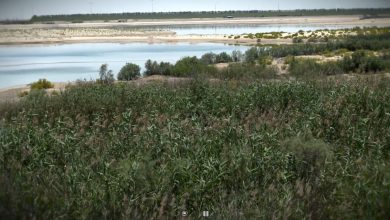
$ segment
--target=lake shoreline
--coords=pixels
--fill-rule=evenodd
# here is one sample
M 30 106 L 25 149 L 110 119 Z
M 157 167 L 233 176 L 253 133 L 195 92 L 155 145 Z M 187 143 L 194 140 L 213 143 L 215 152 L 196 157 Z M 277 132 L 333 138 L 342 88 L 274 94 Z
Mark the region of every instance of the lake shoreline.
M 260 43 L 257 39 L 242 38 L 238 39 L 228 38 L 223 35 L 194 35 L 180 36 L 174 35 L 176 36 L 162 37 L 96 37 L 83 37 L 64 39 L 52 39 L 43 41 L 41 40 L 29 40 L 6 42 L 0 42 L 0 46 L 11 46 L 46 45 L 67 44 L 90 43 L 111 43 L 126 44 L 137 43 L 160 44 L 169 44 L 188 43 L 192 44 L 205 43 L 218 43 L 232 45 L 240 45 L 253 46 L 257 44 L 292 44 L 292 38 L 286 39 L 260 39 Z
M 299 25 L 308 26 L 312 25 L 317 26 L 325 26 L 329 25 L 342 26 L 342 25 L 371 27 L 375 26 L 380 27 L 386 27 L 390 26 L 390 18 L 361 19 L 357 14 L 353 16 L 322 16 L 300 17 L 247 18 L 223 19 L 180 19 L 159 21 L 153 20 L 130 20 L 124 23 L 112 22 L 99 22 L 71 23 L 39 24 L 13 25 L 0 25 L 0 45 L 46 44 L 98 43 L 178 43 L 182 42 L 195 43 L 215 43 L 238 44 L 249 45 L 258 44 L 257 39 L 242 39 L 227 38 L 226 35 L 218 34 L 190 34 L 180 35 L 168 30 L 147 30 L 147 27 L 162 28 L 165 26 L 183 26 L 187 27 L 199 25 L 228 25 L 235 25 L 239 26 L 252 25 L 280 25 L 284 26 Z M 261 39 L 262 43 L 269 44 L 287 44 L 292 43 L 292 39 Z

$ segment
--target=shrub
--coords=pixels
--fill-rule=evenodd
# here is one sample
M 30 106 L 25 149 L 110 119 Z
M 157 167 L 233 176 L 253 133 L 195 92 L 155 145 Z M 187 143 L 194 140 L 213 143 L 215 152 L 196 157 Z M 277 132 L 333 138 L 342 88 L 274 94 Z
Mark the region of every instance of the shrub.
M 245 61 L 249 63 L 254 63 L 259 57 L 259 53 L 257 48 L 255 47 L 253 47 L 249 49 L 245 52 Z
M 18 93 L 18 97 L 19 97 L 21 98 L 26 96 L 30 93 L 28 91 L 23 91 Z
M 277 77 L 277 73 L 276 69 L 269 67 L 254 64 L 250 63 L 231 63 L 228 67 L 224 69 L 219 71 L 219 75 L 216 77 L 223 79 L 272 79 Z
M 130 63 L 128 63 L 124 66 L 123 66 L 117 76 L 118 80 L 122 80 L 127 81 L 135 79 L 139 77 L 140 75 L 140 68 L 138 65 Z
M 259 57 L 258 61 L 259 65 L 263 66 L 270 65 L 272 64 L 273 58 L 270 56 L 264 56 L 266 55 Z
M 306 77 L 311 78 L 321 76 L 333 75 L 342 74 L 343 72 L 342 68 L 340 66 L 339 62 L 328 62 L 320 63 L 319 64 L 317 60 L 309 59 L 293 59 L 289 61 L 290 63 L 289 71 L 291 75 L 302 77 Z
M 292 161 L 291 167 L 296 174 L 300 178 L 309 178 L 313 176 L 311 175 L 317 176 L 325 164 L 326 160 L 331 159 L 333 154 L 330 146 L 321 140 L 315 139 L 310 135 L 304 135 L 302 136 L 298 136 L 293 138 L 289 138 L 285 140 L 281 143 L 281 149 L 290 156 L 290 158 Z
M 385 69 L 385 62 L 381 59 L 372 55 L 370 56 L 364 51 L 358 51 L 349 56 L 344 57 L 342 64 L 344 71 L 349 72 L 356 72 L 360 73 L 375 72 L 381 71 Z
M 53 88 L 54 86 L 54 84 L 49 81 L 45 79 L 39 79 L 38 81 L 31 84 L 30 83 L 30 88 L 33 89 L 37 89 L 37 90 Z
M 299 37 L 295 37 L 292 39 L 293 43 L 303 43 L 303 38 Z

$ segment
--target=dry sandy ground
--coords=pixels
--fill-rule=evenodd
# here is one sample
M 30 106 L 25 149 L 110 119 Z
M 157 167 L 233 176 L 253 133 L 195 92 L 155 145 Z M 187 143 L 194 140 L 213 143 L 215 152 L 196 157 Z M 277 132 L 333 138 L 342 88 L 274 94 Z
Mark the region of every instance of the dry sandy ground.
M 18 85 L 20 86 L 15 86 L 7 88 L 1 89 L 0 90 L 0 103 L 9 102 L 13 102 L 19 100 L 19 95 L 23 92 L 28 92 L 31 90 L 30 89 L 29 85 Z M 52 83 L 54 84 L 54 88 L 46 90 L 49 92 L 57 91 L 58 92 L 65 89 L 68 84 L 69 83 L 60 82 L 58 83 Z
M 81 28 L 100 27 L 110 27 L 114 26 L 117 27 L 130 26 L 134 27 L 151 26 L 187 25 L 225 25 L 230 24 L 234 25 L 245 24 L 257 24 L 261 25 L 274 24 L 292 25 L 301 24 L 316 24 L 333 25 L 337 24 L 354 25 L 371 25 L 374 23 L 378 26 L 389 25 L 390 18 L 361 19 L 361 16 L 357 15 L 352 15 L 348 16 L 310 16 L 288 17 L 251 18 L 237 18 L 231 19 L 217 18 L 209 19 L 211 18 L 203 19 L 179 19 L 147 20 L 149 19 L 141 20 L 129 20 L 126 22 L 102 22 L 102 21 L 78 23 L 70 23 L 60 22 L 53 24 L 44 24 L 14 25 L 0 25 L 0 29 L 21 29 L 44 28 L 66 28 L 77 27 Z
M 390 26 L 390 18 L 370 19 L 361 20 L 359 16 L 315 16 L 311 17 L 280 17 L 264 18 L 208 19 L 181 19 L 171 20 L 143 20 L 139 21 L 133 20 L 124 23 L 112 22 L 65 23 L 47 24 L 11 25 L 0 25 L 0 44 L 32 44 L 61 43 L 103 42 L 117 42 L 122 43 L 137 42 L 160 43 L 191 42 L 195 43 L 200 42 L 233 43 L 231 44 L 252 44 L 257 43 L 257 39 L 231 39 L 227 38 L 222 35 L 177 35 L 173 32 L 163 30 L 159 31 L 142 30 L 143 27 L 151 26 L 188 25 L 243 25 L 247 24 L 268 25 L 272 25 L 276 24 L 283 25 L 297 25 L 301 24 L 310 25 L 340 25 L 367 26 L 377 26 L 379 27 Z M 291 39 L 262 39 L 262 43 L 269 44 L 282 44 L 291 43 Z M 135 30 L 134 27 L 141 28 Z

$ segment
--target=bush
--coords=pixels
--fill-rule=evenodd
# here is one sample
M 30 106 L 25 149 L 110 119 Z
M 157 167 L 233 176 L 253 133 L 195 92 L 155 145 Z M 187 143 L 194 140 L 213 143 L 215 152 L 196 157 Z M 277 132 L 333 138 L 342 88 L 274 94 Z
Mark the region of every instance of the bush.
M 232 63 L 226 68 L 222 70 L 220 70 L 217 77 L 223 79 L 251 79 L 249 80 L 256 79 L 272 79 L 277 77 L 277 72 L 274 68 L 248 63 Z
M 305 135 L 296 137 L 293 138 L 289 138 L 282 142 L 281 149 L 290 156 L 291 162 L 290 166 L 292 170 L 296 173 L 298 178 L 307 178 L 314 177 L 318 175 L 320 171 L 324 167 L 326 160 L 331 159 L 333 154 L 330 146 L 321 140 L 315 139 L 310 135 Z
M 342 64 L 344 71 L 349 72 L 365 73 L 370 72 L 376 72 L 381 71 L 385 69 L 385 62 L 381 59 L 372 55 L 370 56 L 364 51 L 357 51 L 350 56 L 344 57 Z
M 245 52 L 245 61 L 249 63 L 254 63 L 259 57 L 259 53 L 257 48 L 255 47 L 253 47 L 249 49 Z
M 138 65 L 130 63 L 128 63 L 124 66 L 123 66 L 117 76 L 118 80 L 122 80 L 127 81 L 135 79 L 139 77 L 140 75 L 140 68 Z
M 339 62 L 330 62 L 318 63 L 318 61 L 313 59 L 294 59 L 294 58 L 289 61 L 290 63 L 289 71 L 291 75 L 301 77 L 316 78 L 314 77 L 333 75 L 342 74 L 343 70 L 340 66 Z
M 295 37 L 292 39 L 293 43 L 303 43 L 303 38 L 299 37 Z
M 30 93 L 27 91 L 23 91 L 21 92 L 20 92 L 16 95 L 19 95 L 17 96 L 21 98 L 26 96 Z
M 45 79 L 39 79 L 38 81 L 31 84 L 30 85 L 30 89 L 37 89 L 37 90 L 53 88 L 54 86 L 54 84 L 49 81 Z

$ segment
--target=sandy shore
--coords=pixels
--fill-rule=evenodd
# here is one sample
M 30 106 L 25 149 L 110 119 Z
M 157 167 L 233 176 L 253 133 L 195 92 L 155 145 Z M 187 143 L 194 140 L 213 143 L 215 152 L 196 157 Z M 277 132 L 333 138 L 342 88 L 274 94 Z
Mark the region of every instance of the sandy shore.
M 129 20 L 126 22 L 119 22 L 115 21 L 105 22 L 101 21 L 78 23 L 57 22 L 53 24 L 39 24 L 41 23 L 22 25 L 0 25 L 0 29 L 22 29 L 45 28 L 76 28 L 109 27 L 132 27 L 155 26 L 186 25 L 237 25 L 246 24 L 269 25 L 273 24 L 290 25 L 304 24 L 307 25 L 313 24 L 322 25 L 374 25 L 382 26 L 385 25 L 390 25 L 390 18 L 361 19 L 362 16 L 358 15 L 352 15 L 348 16 L 319 16 L 279 17 L 255 18 L 239 18 L 229 19 L 219 18 L 209 19 L 211 18 L 203 19 L 179 19 L 147 20 L 149 19 L 141 20 Z
M 253 44 L 258 41 L 255 39 L 240 39 L 228 38 L 223 35 L 178 35 L 174 32 L 162 30 L 164 26 L 187 25 L 246 25 L 250 24 L 255 25 L 339 25 L 366 26 L 377 26 L 379 27 L 390 26 L 390 18 L 370 19 L 360 19 L 360 16 L 316 16 L 314 17 L 283 17 L 261 18 L 213 19 L 208 19 L 144 20 L 140 21 L 132 20 L 123 23 L 113 22 L 102 22 L 70 23 L 42 24 L 14 25 L 0 25 L 0 44 L 6 45 L 11 44 L 39 44 L 62 43 L 106 42 L 116 42 L 120 43 L 141 42 L 153 43 L 182 42 L 209 42 L 239 44 Z M 291 39 L 263 39 L 261 43 L 278 44 L 282 44 L 291 43 Z M 147 30 L 149 26 L 157 27 L 161 26 L 161 30 Z

